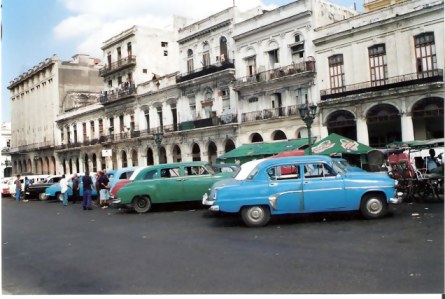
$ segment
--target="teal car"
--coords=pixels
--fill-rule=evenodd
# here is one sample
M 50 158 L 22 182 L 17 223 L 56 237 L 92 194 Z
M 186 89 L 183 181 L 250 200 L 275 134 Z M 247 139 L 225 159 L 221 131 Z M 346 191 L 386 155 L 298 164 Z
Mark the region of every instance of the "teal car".
M 358 171 L 349 171 L 345 168 L 338 167 L 329 156 L 305 156 L 257 160 L 242 164 L 241 169 L 233 179 L 223 180 L 215 183 L 203 197 L 203 204 L 209 207 L 209 211 L 228 213 L 236 213 L 240 214 L 245 224 L 251 227 L 267 225 L 272 215 L 287 214 L 344 211 L 359 211 L 367 219 L 381 218 L 387 214 L 389 204 L 396 204 L 401 202 L 400 195 L 396 193 L 397 181 L 389 177 L 387 173 L 373 173 Z
M 134 209 L 137 213 L 144 213 L 150 211 L 153 204 L 164 203 L 200 201 L 204 193 L 216 182 L 222 179 L 233 177 L 233 173 L 215 173 L 211 165 L 205 162 L 178 162 L 180 163 L 162 164 L 154 166 L 149 166 L 140 170 L 134 178 L 134 180 L 120 189 L 116 195 L 115 205 L 122 206 Z

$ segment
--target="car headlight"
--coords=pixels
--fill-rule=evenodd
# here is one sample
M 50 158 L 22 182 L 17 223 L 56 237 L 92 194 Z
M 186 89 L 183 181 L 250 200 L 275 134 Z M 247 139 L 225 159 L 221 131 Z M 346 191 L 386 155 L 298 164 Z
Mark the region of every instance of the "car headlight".
M 399 181 L 398 180 L 394 180 L 394 187 L 397 187 L 399 183 Z

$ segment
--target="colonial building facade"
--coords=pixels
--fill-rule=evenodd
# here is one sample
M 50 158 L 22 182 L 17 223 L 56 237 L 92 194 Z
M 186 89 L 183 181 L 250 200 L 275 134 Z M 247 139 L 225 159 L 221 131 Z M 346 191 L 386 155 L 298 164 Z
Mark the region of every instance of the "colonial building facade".
M 24 141 L 24 131 L 31 125 L 22 118 L 20 105 L 13 106 L 13 120 L 21 126 L 13 129 L 13 173 L 26 171 L 69 173 L 180 161 L 200 160 L 214 162 L 217 157 L 243 144 L 303 138 L 309 134 L 297 108 L 303 103 L 318 104 L 318 111 L 311 134 L 319 139 L 335 132 L 379 148 L 392 141 L 443 137 L 443 0 L 412 0 L 402 1 L 380 0 L 366 1 L 364 15 L 322 0 L 300 0 L 265 12 L 259 7 L 243 13 L 232 7 L 194 23 L 166 32 L 135 26 L 105 41 L 102 48 L 105 62 L 95 75 L 101 83 L 100 95 L 86 105 L 60 101 L 58 108 L 50 113 L 52 119 L 44 120 L 47 128 L 52 123 L 54 135 L 37 134 L 35 143 L 48 142 L 47 147 L 33 146 Z M 23 80 L 10 85 L 12 102 L 21 99 L 26 87 L 20 85 Z M 83 99 L 85 95 L 71 93 L 71 99 Z M 55 94 L 48 98 L 58 100 L 60 96 Z
M 417 0 L 392 5 L 332 24 L 316 28 L 314 42 L 317 60 L 317 84 L 321 90 L 319 99 L 321 136 L 325 136 L 334 132 L 374 147 L 383 147 L 393 141 L 405 141 L 444 138 L 444 123 L 443 119 L 444 97 L 443 72 L 444 62 L 444 10 L 443 1 Z
M 47 59 L 12 81 L 8 87 L 11 97 L 11 129 L 12 141 L 10 152 L 14 174 L 24 172 L 50 174 L 61 172 L 62 163 L 55 151 L 55 146 L 65 145 L 69 142 L 77 143 L 80 130 L 76 123 L 67 123 L 63 130 L 64 134 L 57 134 L 56 118 L 67 111 L 76 111 L 81 107 L 99 102 L 99 93 L 102 87 L 102 81 L 98 75 L 101 60 L 85 55 L 75 55 L 71 61 L 62 61 L 56 55 Z

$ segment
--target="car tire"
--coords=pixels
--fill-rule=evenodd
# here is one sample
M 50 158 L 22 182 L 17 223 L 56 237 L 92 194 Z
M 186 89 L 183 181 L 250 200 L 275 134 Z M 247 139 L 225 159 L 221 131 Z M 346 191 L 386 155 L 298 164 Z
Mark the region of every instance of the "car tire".
M 367 219 L 373 219 L 380 218 L 386 215 L 388 211 L 388 205 L 382 196 L 377 194 L 368 194 L 363 197 L 361 204 L 360 210 L 363 216 Z
M 243 208 L 241 212 L 242 218 L 246 226 L 251 227 L 261 227 L 266 225 L 269 221 L 271 217 L 269 208 L 264 206 L 248 206 Z
M 138 213 L 144 213 L 148 212 L 151 208 L 151 202 L 149 197 L 147 196 L 137 196 L 133 201 L 133 209 Z
M 48 199 L 48 196 L 44 193 L 39 193 L 38 197 L 40 201 L 44 201 Z

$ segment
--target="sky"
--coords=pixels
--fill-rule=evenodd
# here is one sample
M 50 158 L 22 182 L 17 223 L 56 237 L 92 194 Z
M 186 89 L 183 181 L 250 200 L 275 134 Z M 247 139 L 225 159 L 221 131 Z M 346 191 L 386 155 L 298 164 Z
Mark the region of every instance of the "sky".
M 2 57 L 1 64 L 2 68 L 1 85 L 2 94 L 1 113 L 1 122 L 11 122 L 9 92 L 7 87 L 12 80 L 54 54 L 64 61 L 69 60 L 76 54 L 86 54 L 103 59 L 101 48 L 102 42 L 134 25 L 140 25 L 158 28 L 168 28 L 173 14 L 198 20 L 229 7 L 233 5 L 233 1 L 242 11 L 260 5 L 265 9 L 272 9 L 294 1 L 291 0 L 145 0 L 0 0 L 2 4 L 2 13 L 1 17 L 2 27 Z M 357 10 L 362 11 L 363 0 L 327 0 L 333 3 L 353 9 L 354 1 L 357 5 Z

